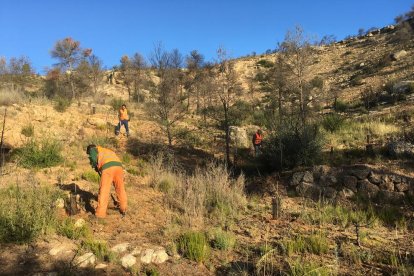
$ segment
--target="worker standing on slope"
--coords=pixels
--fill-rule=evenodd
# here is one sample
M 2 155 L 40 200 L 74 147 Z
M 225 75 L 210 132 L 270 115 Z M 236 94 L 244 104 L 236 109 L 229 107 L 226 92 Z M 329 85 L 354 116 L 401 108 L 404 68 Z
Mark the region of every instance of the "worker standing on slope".
M 128 124 L 129 122 L 129 118 L 128 111 L 125 104 L 124 103 L 119 111 L 118 117 L 119 117 L 118 133 L 120 132 L 122 124 L 123 125 L 124 125 L 126 132 L 127 137 L 129 137 L 129 128 Z
M 255 157 L 258 157 L 259 154 L 261 154 L 261 149 L 263 138 L 263 133 L 261 129 L 258 129 L 256 133 L 254 134 L 252 138 L 252 142 L 254 147 L 255 155 Z
M 112 150 L 91 144 L 87 146 L 86 154 L 88 154 L 91 165 L 101 176 L 99 185 L 98 204 L 94 215 L 99 218 L 105 218 L 108 205 L 111 186 L 113 182 L 119 204 L 120 213 L 124 218 L 127 207 L 127 198 L 124 185 L 124 175 L 121 161 Z

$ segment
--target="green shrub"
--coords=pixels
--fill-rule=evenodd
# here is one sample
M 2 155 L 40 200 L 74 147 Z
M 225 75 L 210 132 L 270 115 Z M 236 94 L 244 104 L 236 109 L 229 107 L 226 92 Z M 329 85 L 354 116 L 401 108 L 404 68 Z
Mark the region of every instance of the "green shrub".
M 100 179 L 100 177 L 98 173 L 93 170 L 88 170 L 84 172 L 83 172 L 81 176 L 81 178 L 87 181 L 95 183 L 99 183 Z
M 271 169 L 292 168 L 300 165 L 309 166 L 319 162 L 321 155 L 323 138 L 320 134 L 318 127 L 315 125 L 308 125 L 303 128 L 289 123 L 276 129 L 276 133 L 270 136 L 267 141 L 264 141 L 263 160 L 265 164 L 271 164 Z M 282 154 L 283 160 L 279 159 Z
M 62 162 L 63 158 L 61 154 L 62 148 L 61 144 L 57 140 L 45 139 L 39 142 L 33 138 L 32 140 L 28 141 L 24 146 L 16 151 L 16 155 L 18 158 L 21 165 L 26 168 L 44 168 L 56 166 Z
M 344 119 L 339 114 L 333 113 L 332 114 L 328 114 L 328 115 L 324 117 L 321 123 L 324 129 L 331 132 L 334 132 L 340 129 L 344 122 Z
M 289 267 L 287 275 L 296 276 L 328 276 L 332 275 L 332 273 L 329 269 L 328 267 L 321 266 L 321 264 L 316 263 L 312 261 L 308 261 L 301 259 L 303 258 L 299 258 L 295 260 L 289 260 L 288 263 L 288 267 Z
M 126 153 L 122 155 L 121 159 L 123 164 L 129 164 L 131 162 L 132 158 L 130 154 Z
M 340 100 L 336 100 L 335 105 L 334 107 L 335 111 L 340 112 L 346 112 L 349 108 L 349 104 L 345 102 Z
M 306 237 L 298 236 L 292 239 L 286 239 L 281 242 L 282 247 L 285 254 L 289 256 L 300 253 L 310 253 L 319 255 L 328 253 L 329 247 L 329 242 L 327 237 L 319 233 L 317 234 L 313 234 Z
M 21 128 L 21 134 L 22 134 L 27 137 L 32 137 L 34 134 L 34 126 L 31 124 L 29 124 Z
M 56 212 L 54 206 L 55 201 L 59 197 L 59 193 L 55 190 L 49 188 L 43 187 L 20 188 L 17 185 L 6 188 L 0 189 L 0 242 L 11 243 L 26 243 L 34 241 L 39 235 L 51 232 L 55 229 L 56 223 Z
M 89 230 L 86 225 L 84 225 L 80 227 L 76 227 L 74 219 L 70 218 L 67 218 L 61 222 L 57 230 L 58 234 L 59 234 L 66 237 L 70 239 L 76 240 L 87 237 L 89 234 Z
M 108 245 L 105 241 L 100 241 L 91 239 L 87 239 L 82 242 L 82 247 L 84 250 L 92 252 L 99 260 L 103 261 L 110 262 L 114 261 L 115 257 L 116 257 L 114 252 L 110 251 Z
M 124 103 L 124 100 L 120 98 L 113 98 L 110 103 L 111 107 L 116 111 L 120 110 L 120 109 Z
M 213 234 L 213 238 L 212 243 L 213 247 L 218 249 L 221 250 L 229 251 L 233 249 L 235 245 L 236 241 L 236 240 L 235 236 L 231 233 L 218 229 Z
M 65 112 L 70 105 L 71 105 L 71 101 L 69 99 L 65 98 L 58 98 L 55 100 L 55 104 L 54 109 L 59 112 Z
M 188 259 L 200 262 L 207 260 L 209 253 L 209 247 L 207 241 L 206 235 L 201 232 L 187 232 L 180 237 L 178 241 L 178 248 L 181 254 Z
M 257 65 L 258 66 L 266 68 L 270 68 L 274 66 L 274 63 L 271 61 L 263 59 L 260 60 L 256 63 Z
M 310 83 L 312 87 L 313 87 L 321 89 L 323 88 L 324 82 L 322 78 L 320 77 L 316 77 L 312 79 Z

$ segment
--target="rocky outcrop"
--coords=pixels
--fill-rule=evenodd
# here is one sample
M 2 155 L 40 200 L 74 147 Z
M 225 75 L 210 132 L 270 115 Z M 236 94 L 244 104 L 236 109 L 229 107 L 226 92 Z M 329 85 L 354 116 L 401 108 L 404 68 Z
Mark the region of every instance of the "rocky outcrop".
M 316 199 L 324 198 L 329 199 L 334 199 L 341 198 L 346 199 L 354 197 L 356 195 L 360 195 L 364 197 L 395 203 L 401 203 L 407 195 L 414 194 L 414 182 L 411 178 L 379 170 L 374 170 L 368 166 L 364 165 L 355 165 L 350 167 L 333 168 L 326 166 L 315 166 L 312 170 L 295 172 L 290 179 L 289 186 L 296 191 L 298 195 L 309 198 Z

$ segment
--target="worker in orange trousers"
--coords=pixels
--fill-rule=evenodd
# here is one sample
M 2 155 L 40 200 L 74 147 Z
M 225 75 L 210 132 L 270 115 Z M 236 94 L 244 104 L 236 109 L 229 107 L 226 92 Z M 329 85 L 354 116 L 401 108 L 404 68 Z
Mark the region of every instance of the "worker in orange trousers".
M 91 144 L 87 146 L 87 152 L 91 165 L 101 176 L 100 181 L 97 207 L 95 211 L 95 216 L 99 218 L 105 218 L 109 201 L 110 191 L 112 183 L 114 184 L 116 194 L 119 205 L 120 212 L 123 218 L 124 217 L 127 209 L 127 198 L 124 185 L 124 175 L 121 161 L 116 154 L 112 150 Z

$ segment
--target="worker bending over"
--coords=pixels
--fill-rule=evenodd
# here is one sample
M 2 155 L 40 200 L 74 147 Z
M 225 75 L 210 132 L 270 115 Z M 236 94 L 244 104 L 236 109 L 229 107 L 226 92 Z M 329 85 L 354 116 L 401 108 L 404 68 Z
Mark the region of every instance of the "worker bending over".
M 111 186 L 112 182 L 114 185 L 121 215 L 124 218 L 127 207 L 127 198 L 124 186 L 124 175 L 121 161 L 116 154 L 112 150 L 91 144 L 87 146 L 87 152 L 92 167 L 99 173 L 100 177 L 98 200 L 98 204 L 94 215 L 99 218 L 105 218 L 108 205 Z

